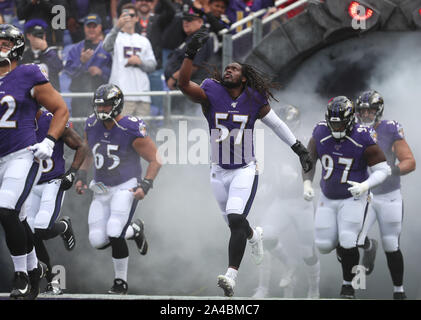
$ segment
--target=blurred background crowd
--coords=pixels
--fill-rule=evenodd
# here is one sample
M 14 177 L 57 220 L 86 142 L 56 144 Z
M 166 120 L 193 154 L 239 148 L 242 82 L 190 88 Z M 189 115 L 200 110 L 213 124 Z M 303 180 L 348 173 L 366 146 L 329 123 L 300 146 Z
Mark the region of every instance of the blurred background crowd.
M 199 83 L 208 76 L 211 69 L 221 70 L 221 46 L 222 36 L 218 33 L 253 12 L 267 8 L 266 16 L 298 0 L 289 0 L 276 8 L 273 0 L 79 0 L 0 0 L 0 23 L 12 23 L 23 31 L 27 40 L 25 53 L 20 63 L 39 63 L 47 73 L 53 86 L 60 92 L 93 92 L 99 85 L 110 82 L 117 84 L 126 93 L 150 91 L 176 90 L 178 74 L 184 55 L 185 45 L 202 26 L 208 28 L 211 36 L 194 61 L 194 72 L 192 80 Z M 158 115 L 163 114 L 163 96 L 134 96 L 126 95 L 127 107 L 124 113 L 141 116 Z M 91 112 L 91 98 L 74 97 L 66 98 L 72 117 L 87 117 Z M 52 27 L 57 11 L 52 8 L 59 4 L 65 9 L 66 29 L 56 29 Z M 189 113 L 182 101 L 174 101 L 171 112 L 182 114 Z M 251 24 L 238 27 L 229 32 L 236 33 Z M 289 18 L 299 12 L 299 8 L 288 13 Z

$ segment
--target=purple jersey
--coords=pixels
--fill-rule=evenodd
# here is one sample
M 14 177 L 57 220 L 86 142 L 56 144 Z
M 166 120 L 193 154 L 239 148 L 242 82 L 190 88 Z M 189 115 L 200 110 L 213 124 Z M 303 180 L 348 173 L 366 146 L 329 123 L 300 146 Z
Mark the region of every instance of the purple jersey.
M 322 176 L 320 184 L 323 194 L 330 199 L 345 199 L 351 197 L 351 193 L 347 189 L 351 186 L 346 182 L 349 180 L 357 182 L 364 182 L 368 177 L 368 166 L 363 153 L 368 146 L 376 144 L 374 130 L 355 124 L 349 135 L 340 140 L 334 139 L 325 121 L 318 123 L 313 131 L 313 139 L 315 140 L 317 153 L 322 165 Z
M 268 100 L 255 90 L 248 87 L 241 94 L 237 99 L 232 99 L 225 87 L 217 81 L 213 79 L 205 79 L 201 86 L 205 92 L 210 103 L 206 115 L 210 131 L 211 155 L 213 163 L 218 163 L 223 169 L 235 169 L 243 166 L 254 160 L 254 154 L 253 135 L 254 125 L 261 107 L 268 104 Z
M 94 181 L 101 182 L 108 186 L 114 186 L 125 182 L 134 177 L 141 179 L 141 160 L 139 155 L 133 147 L 132 144 L 136 138 L 142 138 L 147 136 L 145 123 L 141 119 L 131 116 L 125 116 L 118 121 L 119 126 L 115 125 L 109 131 L 104 125 L 102 121 L 98 120 L 94 114 L 86 120 L 85 131 L 87 136 L 88 142 L 93 154 L 95 167 L 94 172 Z
M 38 65 L 32 64 L 28 64 L 19 66 L 0 79 L 0 158 L 6 155 L 25 148 L 36 143 L 35 124 L 35 115 L 40 106 L 31 94 L 31 89 L 37 85 L 47 83 L 48 79 L 41 71 Z
M 395 141 L 404 139 L 404 134 L 402 126 L 396 121 L 392 121 L 383 120 L 379 124 L 375 129 L 377 136 L 378 144 L 384 153 L 387 159 L 387 163 L 391 166 L 395 165 L 396 156 L 392 150 L 392 147 Z M 395 175 L 391 175 L 381 184 L 372 190 L 374 194 L 382 194 L 390 192 L 395 190 L 400 189 L 400 176 Z
M 64 141 L 60 137 L 55 144 L 54 148 L 53 153 L 50 159 L 42 161 L 42 174 L 38 183 L 41 184 L 57 178 L 65 173 L 64 145 Z M 48 132 L 53 115 L 51 112 L 43 111 L 40 117 L 37 121 L 37 128 L 36 130 L 37 142 L 41 142 L 46 136 Z

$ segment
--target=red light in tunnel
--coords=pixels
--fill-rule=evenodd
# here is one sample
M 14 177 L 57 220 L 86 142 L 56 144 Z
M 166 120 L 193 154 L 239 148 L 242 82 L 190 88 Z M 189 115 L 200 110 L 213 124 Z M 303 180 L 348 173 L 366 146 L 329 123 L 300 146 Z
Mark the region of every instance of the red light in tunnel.
M 348 11 L 352 19 L 361 20 L 366 20 L 372 17 L 373 13 L 374 13 L 372 9 L 368 8 L 367 8 L 358 2 L 356 1 L 352 1 L 349 6 Z M 361 13 L 361 10 L 359 9 L 363 9 Z M 421 13 L 421 8 L 420 10 L 420 15 Z M 365 14 L 361 14 L 365 12 Z

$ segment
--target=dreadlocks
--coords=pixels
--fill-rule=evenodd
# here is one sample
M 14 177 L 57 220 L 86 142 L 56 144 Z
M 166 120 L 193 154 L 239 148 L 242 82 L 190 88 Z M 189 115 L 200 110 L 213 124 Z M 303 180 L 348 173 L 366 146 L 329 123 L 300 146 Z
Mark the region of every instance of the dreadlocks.
M 273 81 L 262 72 L 256 68 L 248 64 L 235 61 L 232 63 L 236 63 L 240 65 L 242 69 L 242 74 L 247 80 L 245 86 L 255 90 L 265 97 L 267 100 L 272 99 L 278 101 L 272 94 L 271 89 L 280 89 L 280 84 Z M 220 72 L 214 67 L 213 72 L 213 78 L 221 82 L 222 80 L 222 76 Z

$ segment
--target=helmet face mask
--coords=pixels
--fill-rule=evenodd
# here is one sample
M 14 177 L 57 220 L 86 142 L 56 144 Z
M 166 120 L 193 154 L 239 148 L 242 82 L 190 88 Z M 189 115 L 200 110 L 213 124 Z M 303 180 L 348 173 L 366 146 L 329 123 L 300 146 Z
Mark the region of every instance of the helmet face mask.
M 25 46 L 25 42 L 23 33 L 19 29 L 12 25 L 8 24 L 0 24 L 0 39 L 5 39 L 11 41 L 13 44 L 9 51 L 6 52 L 0 51 L 0 62 L 16 60 L 20 60 L 23 54 Z
M 364 125 L 368 126 L 372 126 L 381 120 L 384 108 L 384 101 L 381 95 L 377 91 L 372 90 L 366 91 L 361 94 L 356 101 L 356 114 L 358 122 Z
M 97 88 L 94 95 L 93 102 L 93 106 L 97 119 L 103 121 L 107 120 L 111 120 L 117 117 L 121 112 L 123 107 L 124 101 L 124 97 L 122 92 L 120 88 L 113 84 L 104 84 Z M 100 111 L 97 107 L 109 106 L 111 107 L 110 111 L 106 111 L 103 107 Z
M 328 104 L 327 109 L 325 116 L 326 122 L 332 134 L 335 139 L 341 139 L 345 137 L 352 129 L 355 122 L 355 112 L 354 105 L 351 100 L 344 96 L 339 96 L 330 100 Z

